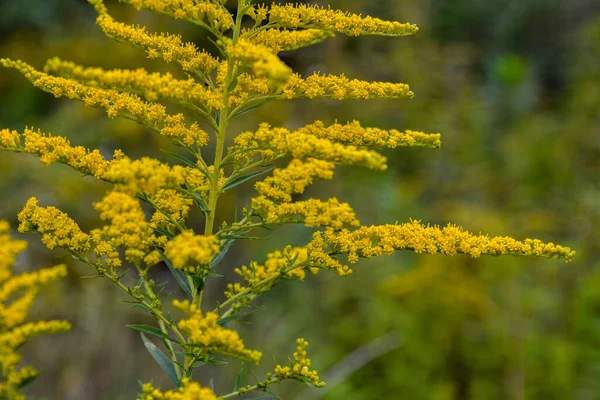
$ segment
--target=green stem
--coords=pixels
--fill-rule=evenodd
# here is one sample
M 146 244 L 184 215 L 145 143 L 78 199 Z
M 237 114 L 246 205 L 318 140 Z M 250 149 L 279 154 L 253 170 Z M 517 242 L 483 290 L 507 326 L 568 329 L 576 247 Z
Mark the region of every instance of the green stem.
M 279 380 L 274 378 L 274 379 L 268 381 L 262 382 L 259 386 L 259 384 L 238 390 L 234 392 L 221 396 L 220 399 L 225 399 L 243 395 L 244 394 L 251 391 L 260 390 L 264 390 L 269 385 L 279 382 Z
M 217 135 L 217 141 L 215 153 L 214 168 L 211 181 L 209 202 L 208 206 L 209 212 L 206 219 L 205 228 L 205 235 L 212 235 L 218 199 L 220 194 L 219 185 L 220 172 L 227 129 L 229 121 L 229 100 L 231 89 L 231 85 L 235 71 L 235 62 L 229 59 L 227 73 L 224 85 L 224 89 L 223 100 L 224 104 L 223 108 L 219 113 L 219 123 Z M 238 0 L 238 6 L 235 25 L 233 33 L 233 45 L 237 41 L 241 31 L 241 25 L 243 16 L 245 12 L 245 0 Z

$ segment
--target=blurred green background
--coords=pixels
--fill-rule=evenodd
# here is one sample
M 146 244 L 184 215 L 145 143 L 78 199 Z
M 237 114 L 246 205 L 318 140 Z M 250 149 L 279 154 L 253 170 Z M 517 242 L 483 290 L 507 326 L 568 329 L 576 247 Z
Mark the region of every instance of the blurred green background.
M 348 101 L 297 101 L 270 104 L 232 125 L 232 132 L 255 128 L 260 120 L 293 128 L 321 119 L 328 122 L 360 119 L 364 125 L 442 133 L 442 149 L 402 149 L 386 152 L 390 167 L 386 174 L 352 168 L 338 169 L 336 181 L 317 184 L 307 194 L 316 197 L 336 196 L 353 204 L 363 225 L 418 219 L 430 223 L 457 223 L 474 232 L 537 238 L 570 246 L 578 252 L 573 263 L 511 257 L 474 259 L 401 253 L 357 264 L 353 276 L 341 278 L 323 273 L 304 282 L 287 282 L 258 301 L 266 307 L 238 326 L 248 347 L 264 350 L 263 363 L 254 370 L 259 377 L 292 354 L 296 337 L 307 338 L 313 362 L 329 385 L 318 391 L 292 381 L 274 388 L 285 400 L 412 399 L 600 399 L 600 0 L 335 0 L 322 3 L 383 18 L 417 23 L 421 29 L 416 36 L 398 39 L 379 37 L 348 38 L 340 35 L 325 43 L 281 57 L 303 75 L 316 70 L 369 80 L 409 82 L 416 95 L 414 100 Z M 43 373 L 26 391 L 31 397 L 54 399 L 132 399 L 139 390 L 138 379 L 168 388 L 168 379 L 143 348 L 139 335 L 124 325 L 150 322 L 143 313 L 118 301 L 125 297 L 105 281 L 79 279 L 91 272 L 61 253 L 46 251 L 36 235 L 26 236 L 31 248 L 18 262 L 19 271 L 65 262 L 70 265 L 70 277 L 45 289 L 34 310 L 32 318 L 66 318 L 74 325 L 71 333 L 34 339 L 24 347 L 25 358 Z M 83 0 L 0 0 L 0 56 L 24 60 L 39 68 L 51 56 L 106 68 L 146 66 L 151 71 L 175 71 L 138 51 L 104 37 L 94 23 L 95 13 Z M 116 147 L 136 158 L 146 154 L 172 162 L 160 149 L 172 150 L 167 142 L 130 121 L 107 119 L 103 112 L 38 91 L 14 70 L 0 70 L 0 127 L 18 129 L 31 125 L 110 155 Z M 109 186 L 81 176 L 64 166 L 42 167 L 36 158 L 0 152 L 0 216 L 16 226 L 16 215 L 30 196 L 37 196 L 42 204 L 59 206 L 88 230 L 100 224 L 91 203 L 100 199 Z M 289 243 L 302 246 L 310 239 L 309 229 L 283 228 L 268 241 L 237 243 L 219 270 L 230 280 L 234 268 Z M 150 30 L 176 32 L 202 46 L 211 46 L 202 32 L 189 25 L 111 2 L 110 11 L 120 20 L 147 25 Z M 198 371 L 195 377 L 221 394 L 230 392 L 241 364 L 233 360 L 228 366 Z M 235 208 L 246 205 L 253 193 L 251 185 L 223 198 L 220 217 L 232 219 Z M 209 280 L 207 305 L 221 299 L 226 280 Z M 168 272 L 157 266 L 157 282 L 169 279 Z

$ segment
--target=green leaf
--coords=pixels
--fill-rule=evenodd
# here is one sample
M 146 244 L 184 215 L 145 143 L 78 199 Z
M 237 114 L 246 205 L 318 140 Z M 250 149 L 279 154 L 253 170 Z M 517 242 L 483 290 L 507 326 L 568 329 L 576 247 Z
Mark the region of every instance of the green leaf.
M 117 281 L 119 281 L 126 276 L 130 269 L 128 269 L 121 274 L 117 276 Z
M 176 280 L 182 288 L 188 295 L 191 299 L 193 296 L 193 291 L 187 278 L 184 272 L 173 267 L 172 263 L 167 258 L 162 251 L 158 250 L 163 260 Z
M 141 304 L 133 304 L 129 307 L 132 308 L 137 308 L 142 309 L 142 310 L 151 314 L 153 314 L 153 313 L 150 309 L 145 306 Z
M 268 102 L 272 100 L 273 99 L 267 99 L 267 100 L 260 102 L 255 105 L 252 106 L 245 109 L 243 109 L 237 112 L 230 117 L 230 119 L 232 119 L 245 114 L 253 111 L 261 107 Z
M 234 387 L 233 391 L 237 391 L 242 387 L 248 386 L 247 385 L 247 373 L 245 363 L 242 363 L 242 366 L 238 374 Z
M 163 235 L 171 239 L 175 236 L 174 234 L 163 228 L 153 227 L 151 226 L 152 229 L 157 233 L 161 235 Z M 150 226 L 150 224 L 147 225 Z
M 207 358 L 209 359 L 200 360 L 195 362 L 194 364 L 194 368 L 195 368 L 206 365 L 225 365 L 229 364 L 226 361 L 214 358 Z
M 235 241 L 235 240 L 231 239 L 226 241 L 221 250 L 212 260 L 209 267 L 213 268 L 219 264 L 223 259 Z
M 80 279 L 93 279 L 98 278 L 103 276 L 101 275 L 91 275 L 89 276 L 81 276 Z
M 19 389 L 29 384 L 38 378 L 39 375 L 36 371 L 34 374 L 26 377 L 26 378 L 19 382 L 19 384 L 15 387 L 18 389 Z
M 126 325 L 127 327 L 141 332 L 146 333 L 160 337 L 166 340 L 168 340 L 179 344 L 180 342 L 176 339 L 166 334 L 159 329 L 148 325 L 143 325 L 135 324 L 133 325 Z
M 275 166 L 274 166 L 267 169 L 255 172 L 250 174 L 237 177 L 225 183 L 221 189 L 223 190 L 227 190 L 237 186 L 255 177 L 269 172 L 275 168 Z
M 207 206 L 203 200 L 199 197 L 194 196 L 193 199 L 196 206 L 202 213 L 202 214 L 206 216 L 209 212 L 209 210 Z
M 176 385 L 178 386 L 179 380 L 176 373 L 175 368 L 171 360 L 153 343 L 141 332 L 141 336 L 145 346 L 150 354 L 159 365 L 167 374 Z
M 220 319 L 218 322 L 219 325 L 224 326 L 230 321 L 232 320 L 236 320 L 248 315 L 252 314 L 264 308 L 264 306 L 257 306 L 249 310 L 235 313 L 227 317 Z

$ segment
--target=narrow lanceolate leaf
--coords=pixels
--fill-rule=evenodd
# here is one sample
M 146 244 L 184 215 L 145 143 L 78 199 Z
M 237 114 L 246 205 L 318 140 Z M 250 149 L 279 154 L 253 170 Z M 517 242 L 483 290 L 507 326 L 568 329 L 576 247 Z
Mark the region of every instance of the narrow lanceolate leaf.
M 178 283 L 181 287 L 191 299 L 193 296 L 193 291 L 187 278 L 184 272 L 173 267 L 172 263 L 167 258 L 162 251 L 158 250 L 163 260 Z
M 174 383 L 174 384 L 178 386 L 179 380 L 176 373 L 175 368 L 171 360 L 153 343 L 141 332 L 141 336 L 145 346 L 151 355 L 158 364 L 164 370 Z
M 153 227 L 148 224 L 154 231 L 160 235 L 166 236 L 167 238 L 172 239 L 175 235 L 165 229 L 157 227 Z
M 141 332 L 146 333 L 160 337 L 166 340 L 168 340 L 179 344 L 179 341 L 172 337 L 166 334 L 159 329 L 158 328 L 147 325 L 141 325 L 136 324 L 132 325 L 126 325 L 127 327 Z
M 267 99 L 267 100 L 260 102 L 257 104 L 244 109 L 242 109 L 233 114 L 230 118 L 231 119 L 232 119 L 250 112 L 254 111 L 267 103 L 273 99 Z
M 228 322 L 233 320 L 237 320 L 243 317 L 254 313 L 264 308 L 264 306 L 257 306 L 259 307 L 254 306 L 252 309 L 243 311 L 239 311 L 227 317 L 223 318 L 218 321 L 219 326 L 225 326 Z
M 234 390 L 234 391 L 238 391 L 241 388 L 247 385 L 247 374 L 246 367 L 244 363 L 242 363 L 242 366 L 239 372 L 235 383 Z
M 147 307 L 143 305 L 139 304 L 133 304 L 129 307 L 132 308 L 137 308 L 141 309 L 146 312 L 150 314 L 153 314 L 153 312 Z
M 198 170 L 204 174 L 209 180 L 210 178 L 209 174 L 206 171 L 191 160 L 188 159 L 175 153 L 163 150 L 161 150 L 165 153 L 175 158 L 180 161 L 184 164 L 190 167 Z
M 221 246 L 221 250 L 212 260 L 209 267 L 213 268 L 219 264 L 223 259 L 235 241 L 236 240 L 230 239 L 229 239 Z
M 226 182 L 221 189 L 223 190 L 227 190 L 237 186 L 253 178 L 258 176 L 269 172 L 273 170 L 275 168 L 273 165 L 273 167 L 263 170 L 255 172 L 250 174 L 237 177 Z

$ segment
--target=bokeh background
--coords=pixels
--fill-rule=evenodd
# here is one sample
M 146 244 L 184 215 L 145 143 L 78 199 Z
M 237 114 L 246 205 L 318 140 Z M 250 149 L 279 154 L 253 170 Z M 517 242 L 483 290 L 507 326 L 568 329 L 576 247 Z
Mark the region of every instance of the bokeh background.
M 285 399 L 435 399 L 600 399 L 600 0 L 335 0 L 321 3 L 383 18 L 417 23 L 421 29 L 416 36 L 398 39 L 378 37 L 349 38 L 339 35 L 331 41 L 281 57 L 296 70 L 306 74 L 316 70 L 369 80 L 409 82 L 416 95 L 414 100 L 346 101 L 301 101 L 273 103 L 231 126 L 234 132 L 255 128 L 260 120 L 292 128 L 320 119 L 326 122 L 358 119 L 368 126 L 442 132 L 443 148 L 386 150 L 390 166 L 386 174 L 352 168 L 339 168 L 336 181 L 314 185 L 308 195 L 321 198 L 334 195 L 352 204 L 364 225 L 417 219 L 434 224 L 457 223 L 472 231 L 557 242 L 577 249 L 577 258 L 568 264 L 554 260 L 509 257 L 476 259 L 400 253 L 359 263 L 351 277 L 343 278 L 323 273 L 302 282 L 285 283 L 259 301 L 266 308 L 238 325 L 248 346 L 265 352 L 261 367 L 248 367 L 260 377 L 271 368 L 273 359 L 284 363 L 294 350 L 295 337 L 307 338 L 313 362 L 330 385 L 318 391 L 294 382 L 273 388 Z M 150 323 L 143 313 L 119 301 L 126 298 L 106 281 L 80 278 L 91 272 L 61 253 L 46 251 L 37 235 L 21 236 L 30 242 L 30 250 L 19 259 L 18 269 L 23 271 L 65 262 L 70 266 L 69 278 L 45 289 L 36 304 L 32 318 L 66 318 L 74 325 L 70 333 L 34 339 L 24 347 L 25 358 L 43 372 L 26 392 L 35 399 L 133 399 L 142 380 L 167 388 L 168 379 L 146 352 L 137 333 L 124 326 L 130 323 Z M 0 0 L 0 57 L 23 59 L 40 68 L 53 55 L 86 65 L 171 71 L 171 67 L 145 58 L 143 53 L 105 38 L 94 24 L 95 12 L 84 0 Z M 148 155 L 172 162 L 160 149 L 173 150 L 167 142 L 130 121 L 108 119 L 103 112 L 36 90 L 16 71 L 0 69 L 0 127 L 19 129 L 30 125 L 109 154 L 118 147 L 133 157 Z M 34 157 L 0 153 L 0 216 L 16 226 L 16 215 L 30 196 L 37 196 L 42 204 L 59 206 L 88 230 L 100 224 L 91 203 L 100 199 L 109 187 L 61 166 L 42 167 Z M 232 269 L 286 244 L 306 244 L 310 230 L 284 227 L 266 241 L 237 243 L 219 269 L 227 278 L 210 280 L 206 305 L 221 299 L 226 279 L 232 279 Z M 150 30 L 176 32 L 201 46 L 211 47 L 204 34 L 193 26 L 109 2 L 111 12 L 120 20 L 147 25 Z M 228 366 L 198 371 L 195 377 L 221 394 L 230 392 L 242 363 L 233 360 Z M 222 198 L 220 216 L 229 219 L 251 199 L 252 185 Z M 155 279 L 166 282 L 170 274 L 157 266 Z

